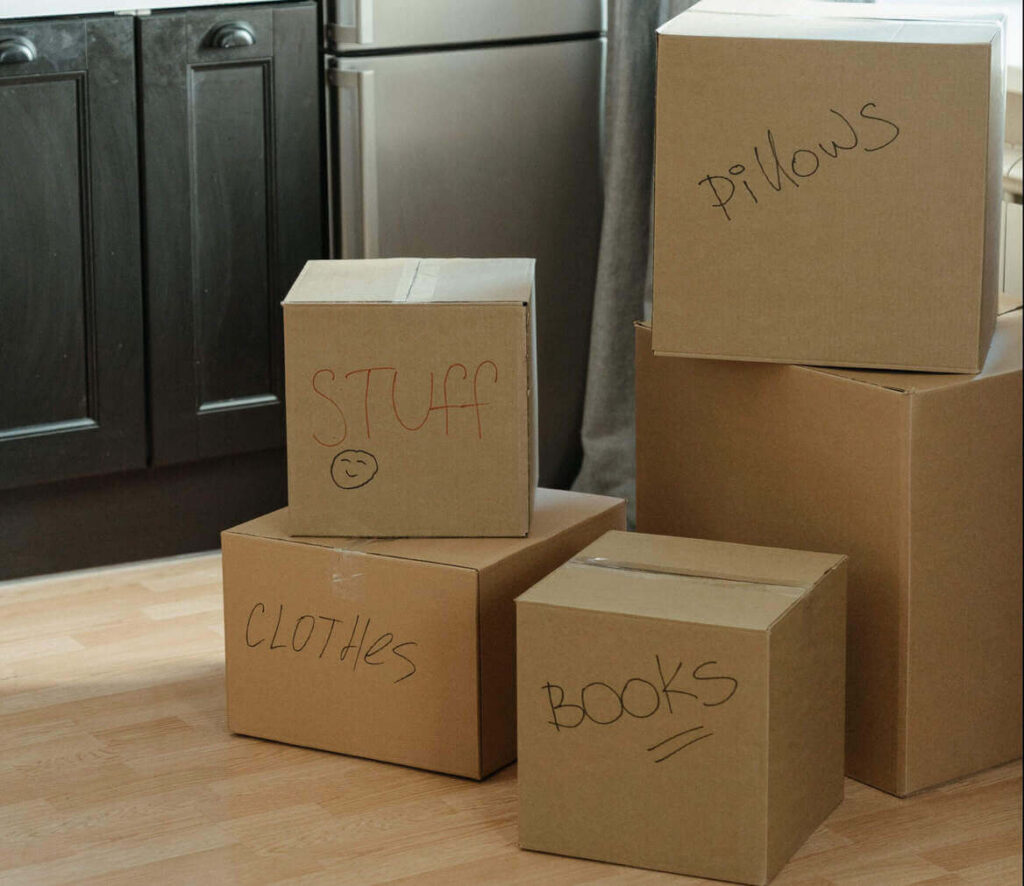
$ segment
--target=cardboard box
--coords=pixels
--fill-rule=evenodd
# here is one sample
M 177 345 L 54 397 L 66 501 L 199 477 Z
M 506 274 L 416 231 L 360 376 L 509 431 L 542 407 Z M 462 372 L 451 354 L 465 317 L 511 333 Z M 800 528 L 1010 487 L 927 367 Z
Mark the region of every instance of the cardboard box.
M 1002 17 L 988 10 L 961 21 L 943 21 L 874 6 L 764 0 L 755 6 L 733 0 L 705 0 L 659 29 L 658 49 L 653 292 L 653 347 L 657 353 L 723 359 L 976 373 L 984 362 L 995 320 L 998 277 L 1003 101 Z
M 680 359 L 651 355 L 649 328 L 637 327 L 637 524 L 642 531 L 721 539 L 735 542 L 842 551 L 850 555 L 847 688 L 847 774 L 901 796 L 1021 756 L 1021 377 L 1021 311 L 1001 315 L 984 372 L 976 376 L 894 373 Z
M 281 510 L 228 530 L 222 534 L 228 726 L 233 732 L 481 779 L 515 758 L 514 672 L 515 668 L 514 597 L 608 529 L 624 527 L 624 503 L 620 499 L 539 489 L 531 534 L 523 539 L 428 539 L 361 540 L 288 536 L 287 510 Z
M 536 482 L 536 408 L 534 374 L 533 259 L 384 259 L 308 262 L 284 301 L 290 532 L 297 535 L 360 536 L 524 536 L 529 529 L 530 505 Z
M 846 557 L 611 531 L 517 599 L 520 840 L 522 847 L 710 878 L 765 884 L 843 798 L 843 714 Z

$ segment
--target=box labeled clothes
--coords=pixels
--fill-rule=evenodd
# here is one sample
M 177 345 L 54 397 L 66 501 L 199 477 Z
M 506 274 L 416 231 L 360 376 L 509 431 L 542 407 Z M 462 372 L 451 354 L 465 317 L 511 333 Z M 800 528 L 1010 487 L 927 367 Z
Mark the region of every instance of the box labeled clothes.
M 515 758 L 515 597 L 607 530 L 625 526 L 624 501 L 613 498 L 539 488 L 531 534 L 519 539 L 356 539 L 290 536 L 286 508 L 228 530 L 222 534 L 228 724 L 237 733 L 481 779 Z

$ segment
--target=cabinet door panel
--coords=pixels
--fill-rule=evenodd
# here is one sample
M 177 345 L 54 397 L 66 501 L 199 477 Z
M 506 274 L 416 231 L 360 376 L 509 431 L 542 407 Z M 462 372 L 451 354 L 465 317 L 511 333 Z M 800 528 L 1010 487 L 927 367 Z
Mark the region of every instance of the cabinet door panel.
M 312 3 L 277 6 L 237 7 L 156 15 L 139 19 L 143 137 L 152 449 L 156 465 L 283 446 L 283 367 L 280 302 L 305 261 L 321 254 L 321 194 L 316 13 Z
M 21 23 L 0 28 L 0 40 L 24 45 L 27 60 L 0 65 L 0 357 L 5 377 L 0 389 L 0 489 L 143 466 L 145 462 L 142 344 L 142 314 L 132 27 L 130 20 L 106 18 Z
M 264 115 L 251 110 L 269 108 L 267 63 L 256 63 L 190 70 L 193 128 L 194 274 L 200 298 L 193 304 L 201 355 L 199 385 L 202 405 L 208 406 L 271 391 L 274 384 L 269 330 L 273 306 L 271 298 L 267 197 L 269 190 L 267 137 L 272 129 Z
M 32 385 L 8 384 L 0 385 L 0 427 L 5 432 L 61 422 L 89 419 L 85 323 L 85 256 L 81 234 L 84 191 L 80 165 L 81 75 L 70 75 L 56 79 L 35 78 L 0 88 L 0 156 L 5 167 L 3 197 L 0 201 L 0 229 L 13 235 L 0 237 L 0 265 L 4 270 L 4 288 L 22 289 L 34 296 L 9 299 L 0 328 L 0 346 L 6 367 L 32 380 Z M 44 232 L 47 254 L 44 261 L 37 250 L 26 250 L 18 229 Z

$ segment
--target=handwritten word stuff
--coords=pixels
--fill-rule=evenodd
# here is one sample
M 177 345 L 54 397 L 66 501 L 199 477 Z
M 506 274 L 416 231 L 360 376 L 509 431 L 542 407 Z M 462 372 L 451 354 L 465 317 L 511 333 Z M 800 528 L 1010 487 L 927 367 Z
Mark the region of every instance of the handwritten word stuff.
M 262 602 L 256 602 L 249 611 L 245 626 L 245 644 L 250 649 L 270 653 L 293 654 L 342 663 L 350 663 L 352 670 L 382 667 L 392 683 L 400 683 L 418 672 L 410 651 L 419 644 L 412 641 L 396 642 L 393 632 L 370 631 L 371 618 L 357 614 L 348 620 L 319 614 L 303 613 L 297 616 L 292 613 L 286 615 L 284 604 L 269 607 Z
M 318 368 L 310 378 L 313 393 L 328 404 L 320 427 L 311 435 L 319 445 L 331 448 L 339 446 L 354 432 L 371 440 L 374 431 L 383 427 L 400 428 L 410 432 L 419 432 L 429 426 L 436 434 L 484 437 L 483 408 L 492 404 L 480 398 L 487 392 L 492 395 L 499 378 L 498 365 L 490 359 L 470 366 L 459 362 L 450 362 L 442 372 L 412 375 L 393 366 L 360 367 L 342 373 L 330 368 Z M 466 418 L 455 417 L 465 412 Z
M 591 681 L 577 690 L 549 681 L 541 687 L 546 692 L 550 716 L 549 724 L 557 731 L 579 728 L 589 723 L 596 727 L 608 727 L 625 719 L 645 720 L 660 715 L 659 721 L 674 715 L 681 715 L 691 718 L 705 708 L 719 707 L 732 699 L 740 685 L 734 677 L 723 673 L 716 660 L 706 660 L 687 670 L 682 660 L 676 660 L 674 665 L 655 654 L 652 669 L 644 676 L 633 676 L 623 681 Z M 690 745 L 714 735 L 701 724 L 687 728 L 649 746 L 646 750 L 654 753 L 653 762 L 662 762 Z
M 834 108 L 829 109 L 834 131 L 816 144 L 780 147 L 772 128 L 766 130 L 766 145 L 752 146 L 752 163 L 737 162 L 728 167 L 727 174 L 707 174 L 697 182 L 698 188 L 705 189 L 715 200 L 710 204 L 713 209 L 720 209 L 726 220 L 732 220 L 731 208 L 740 184 L 750 206 L 759 205 L 761 197 L 788 187 L 799 188 L 801 180 L 809 179 L 846 152 L 857 151 L 872 153 L 886 148 L 898 139 L 901 129 L 896 123 L 878 114 L 876 102 L 863 103 L 853 123 L 848 115 Z

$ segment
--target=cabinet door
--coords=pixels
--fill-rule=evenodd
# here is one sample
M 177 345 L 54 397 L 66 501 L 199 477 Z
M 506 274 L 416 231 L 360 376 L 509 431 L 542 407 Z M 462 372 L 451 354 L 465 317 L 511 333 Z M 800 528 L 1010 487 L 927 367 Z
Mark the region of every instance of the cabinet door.
M 0 367 L 0 489 L 144 466 L 146 455 L 133 28 L 130 19 L 108 17 L 0 24 Z
M 315 4 L 236 6 L 138 18 L 141 93 L 150 416 L 154 464 L 164 464 L 283 446 L 283 366 L 280 301 L 307 259 L 319 257 L 322 250 L 318 35 Z

